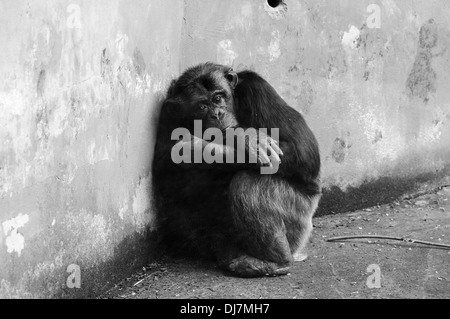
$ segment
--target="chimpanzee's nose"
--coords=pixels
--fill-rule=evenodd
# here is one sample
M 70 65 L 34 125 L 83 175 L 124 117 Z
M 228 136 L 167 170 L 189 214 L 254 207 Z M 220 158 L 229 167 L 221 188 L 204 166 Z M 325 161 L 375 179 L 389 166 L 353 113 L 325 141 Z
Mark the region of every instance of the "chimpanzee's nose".
M 214 111 L 213 115 L 212 113 L 211 115 L 213 119 L 220 119 L 224 116 L 225 112 L 226 111 L 220 108 L 216 108 Z

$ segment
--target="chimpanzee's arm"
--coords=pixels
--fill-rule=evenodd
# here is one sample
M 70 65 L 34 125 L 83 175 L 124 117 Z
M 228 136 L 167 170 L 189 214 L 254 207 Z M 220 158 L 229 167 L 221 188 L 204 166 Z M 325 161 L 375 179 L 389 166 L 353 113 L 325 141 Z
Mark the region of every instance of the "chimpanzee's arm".
M 262 166 L 272 166 L 274 161 L 280 163 L 281 150 L 277 144 L 270 137 L 258 138 L 258 136 L 248 136 L 242 145 L 246 147 L 240 148 L 235 145 L 219 144 L 203 140 L 197 137 L 193 136 L 190 141 L 179 141 L 174 146 L 172 154 L 172 158 L 176 164 L 184 168 L 203 169 L 239 170 L 246 169 L 256 169 Z M 187 152 L 187 156 L 183 157 L 184 154 L 180 155 L 180 152 Z M 237 154 L 240 152 L 244 154 Z

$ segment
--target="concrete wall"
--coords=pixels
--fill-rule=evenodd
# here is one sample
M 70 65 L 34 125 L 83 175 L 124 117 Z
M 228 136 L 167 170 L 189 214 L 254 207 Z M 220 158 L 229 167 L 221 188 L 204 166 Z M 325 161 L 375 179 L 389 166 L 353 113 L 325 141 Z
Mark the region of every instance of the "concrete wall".
M 1 0 L 0 8 L 0 188 L 0 296 L 40 297 L 89 295 L 111 281 L 111 274 L 141 264 L 148 253 L 145 249 L 145 234 L 152 224 L 150 172 L 154 142 L 154 122 L 158 104 L 170 78 L 178 74 L 183 5 L 180 1 L 101 0 L 91 1 L 23 1 Z M 66 283 L 68 277 L 76 275 L 77 264 L 81 271 L 81 289 L 68 289 Z M 76 285 L 76 277 L 71 277 L 69 281 Z
M 319 214 L 346 210 L 392 199 L 406 192 L 413 192 L 421 186 L 417 181 L 425 183 L 448 176 L 450 160 L 450 27 L 450 6 L 447 1 L 355 0 L 286 1 L 276 9 L 269 7 L 265 1 L 208 1 L 208 10 L 202 10 L 203 0 L 189 0 L 185 17 L 188 22 L 183 29 L 183 68 L 202 61 L 211 60 L 233 65 L 237 70 L 249 68 L 261 73 L 291 105 L 304 114 L 319 139 L 323 163 L 322 177 L 326 190 Z
M 148 253 L 146 235 L 152 228 L 150 170 L 158 105 L 169 80 L 187 67 L 208 60 L 231 65 L 238 70 L 250 68 L 264 75 L 288 102 L 304 114 L 318 138 L 322 152 L 325 195 L 321 212 L 337 211 L 387 200 L 421 186 L 446 181 L 450 165 L 450 6 L 447 1 L 335 0 L 304 1 L 288 0 L 276 9 L 269 7 L 265 0 L 229 1 L 172 0 L 22 1 L 0 0 L 0 186 L 0 296 L 15 297 L 90 296 L 130 269 L 143 263 Z M 81 272 L 81 289 L 69 288 L 75 286 L 78 266 Z

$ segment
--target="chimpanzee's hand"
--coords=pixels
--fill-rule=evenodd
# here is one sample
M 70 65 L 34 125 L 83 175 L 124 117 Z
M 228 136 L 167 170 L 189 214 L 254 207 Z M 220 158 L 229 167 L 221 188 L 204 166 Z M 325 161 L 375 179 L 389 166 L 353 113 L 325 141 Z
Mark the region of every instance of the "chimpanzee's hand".
M 283 156 L 283 153 L 279 146 L 277 141 L 263 132 L 258 132 L 253 130 L 249 130 L 246 132 L 248 139 L 246 145 L 247 151 L 250 157 L 257 157 L 257 165 L 271 167 L 275 164 L 281 164 L 281 156 Z
M 263 166 L 268 166 L 272 167 L 274 165 L 279 166 L 281 163 L 281 157 L 284 155 L 276 140 L 264 133 L 260 132 L 258 134 L 258 141 L 259 145 L 258 150 L 258 159 L 259 163 Z

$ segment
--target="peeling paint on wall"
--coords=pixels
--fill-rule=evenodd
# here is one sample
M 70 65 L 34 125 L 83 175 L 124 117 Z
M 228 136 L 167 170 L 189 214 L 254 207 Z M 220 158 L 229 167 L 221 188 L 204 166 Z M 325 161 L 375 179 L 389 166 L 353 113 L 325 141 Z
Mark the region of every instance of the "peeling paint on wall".
M 25 244 L 25 237 L 21 234 L 19 230 L 29 222 L 29 216 L 20 214 L 18 216 L 2 223 L 3 232 L 6 237 L 5 242 L 7 248 L 7 252 L 11 254 L 11 253 L 16 252 L 20 258 L 21 253 L 24 248 Z
M 397 14 L 401 14 L 401 10 L 400 9 L 397 5 L 394 0 L 382 0 L 382 5 L 385 10 L 389 16 Z
M 238 54 L 233 50 L 232 41 L 228 39 L 219 42 L 217 46 L 217 63 L 220 63 L 226 65 L 233 65 L 234 60 L 238 57 Z
M 281 56 L 280 41 L 280 35 L 279 31 L 273 31 L 272 34 L 272 39 L 270 44 L 268 48 L 269 60 L 272 61 L 276 60 L 277 59 Z
M 135 191 L 135 195 L 133 197 L 132 209 L 133 215 L 133 220 L 134 224 L 138 230 L 142 230 L 146 227 L 152 225 L 151 221 L 153 220 L 152 212 L 150 211 L 151 205 L 151 198 L 149 190 L 150 186 L 150 179 L 147 177 L 141 179 Z
M 425 104 L 429 101 L 430 94 L 436 92 L 436 85 L 437 75 L 432 66 L 432 60 L 434 56 L 432 50 L 436 46 L 438 39 L 437 32 L 437 28 L 433 19 L 431 19 L 421 27 L 419 33 L 419 45 L 417 55 L 412 69 L 407 81 L 407 88 L 410 96 L 421 98 Z
M 360 34 L 360 30 L 356 27 L 352 25 L 351 25 L 348 32 L 344 32 L 343 35 L 342 40 L 342 44 L 347 47 L 349 47 L 352 49 L 356 49 L 358 46 L 358 41 Z

